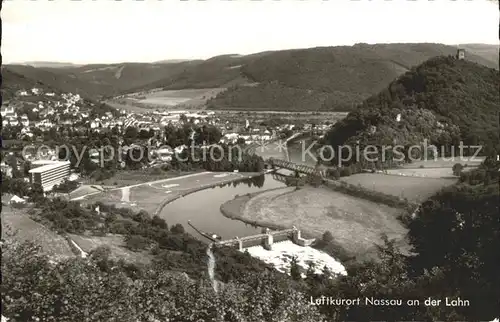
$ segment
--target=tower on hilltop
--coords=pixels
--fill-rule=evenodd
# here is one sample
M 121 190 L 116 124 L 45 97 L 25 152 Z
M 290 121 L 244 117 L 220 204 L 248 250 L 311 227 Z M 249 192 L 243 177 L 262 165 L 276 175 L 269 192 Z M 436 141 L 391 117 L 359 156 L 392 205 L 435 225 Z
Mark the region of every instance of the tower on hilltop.
M 466 59 L 465 58 L 465 50 L 460 48 L 459 48 L 457 50 L 456 58 L 460 60 Z

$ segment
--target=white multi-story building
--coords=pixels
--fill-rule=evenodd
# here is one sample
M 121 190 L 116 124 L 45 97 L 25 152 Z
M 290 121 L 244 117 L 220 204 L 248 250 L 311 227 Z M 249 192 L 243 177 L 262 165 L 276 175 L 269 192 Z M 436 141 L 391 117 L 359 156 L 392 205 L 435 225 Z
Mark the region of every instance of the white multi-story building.
M 44 191 L 50 191 L 56 185 L 62 183 L 65 179 L 69 178 L 70 172 L 70 161 L 53 161 L 51 162 L 47 161 L 47 164 L 34 168 L 29 171 L 30 175 L 30 183 L 37 183 L 41 185 Z

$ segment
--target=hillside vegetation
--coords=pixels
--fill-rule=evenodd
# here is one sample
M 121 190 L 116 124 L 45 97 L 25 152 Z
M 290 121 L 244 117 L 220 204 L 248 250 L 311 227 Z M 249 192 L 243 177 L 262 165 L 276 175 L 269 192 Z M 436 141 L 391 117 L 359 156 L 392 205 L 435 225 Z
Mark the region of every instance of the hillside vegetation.
M 22 74 L 15 72 L 11 69 L 2 67 L 1 73 L 2 75 L 2 80 L 1 84 L 2 90 L 2 95 L 3 101 L 8 101 L 15 97 L 17 91 L 22 90 L 30 89 L 34 87 L 37 87 L 42 89 L 48 91 L 52 90 L 52 88 L 41 82 L 34 79 L 29 78 Z
M 135 238 L 127 238 L 128 247 L 135 249 L 147 247 L 146 241 L 153 238 L 160 245 L 149 250 L 155 257 L 152 263 L 135 264 L 113 259 L 109 248 L 103 247 L 92 250 L 86 258 L 71 258 L 54 261 L 35 245 L 7 239 L 3 246 L 2 277 L 2 313 L 12 321 L 223 321 L 232 322 L 255 321 L 397 321 L 491 321 L 500 314 L 499 276 L 498 272 L 500 227 L 498 201 L 499 162 L 489 159 L 457 184 L 447 188 L 424 202 L 408 225 L 410 242 L 417 252 L 410 257 L 398 253 L 396 244 L 384 237 L 384 245 L 378 246 L 380 261 L 371 261 L 347 267 L 348 276 L 334 276 L 327 268 L 318 276 L 312 264 L 302 280 L 295 257 L 291 259 L 290 277 L 274 271 L 265 263 L 232 249 L 220 248 L 215 249 L 217 289 L 212 288 L 207 272 L 206 246 L 185 233 L 180 225 L 168 226 L 164 220 L 143 212 L 135 213 L 114 208 L 104 209 L 109 213 L 104 217 L 75 203 L 67 203 L 60 200 L 46 201 L 40 214 L 59 223 L 65 223 L 65 228 L 81 229 L 89 225 L 98 231 L 103 227 L 129 230 Z M 311 305 L 310 301 L 323 297 L 338 299 L 361 299 L 361 305 Z M 458 298 L 469 301 L 469 305 L 423 305 L 423 301 L 430 298 L 452 301 Z M 317 246 L 328 252 L 333 246 L 331 232 L 325 232 Z M 393 300 L 397 305 L 367 305 L 364 298 Z M 420 305 L 405 305 L 408 299 L 420 301 Z
M 419 64 L 430 58 L 441 55 L 453 55 L 457 52 L 455 47 L 438 44 L 378 44 L 374 45 L 358 44 L 354 46 L 324 47 L 281 51 L 265 53 L 243 65 L 240 72 L 252 82 L 273 84 L 272 104 L 269 99 L 269 86 L 234 88 L 220 94 L 209 103 L 209 107 L 221 109 L 240 109 L 257 110 L 269 104 L 278 105 L 271 110 L 327 110 L 346 111 L 382 89 L 388 83 L 415 65 Z M 498 63 L 474 54 L 467 54 L 467 59 L 492 68 L 498 68 Z M 292 104 L 283 101 L 290 96 L 290 92 L 295 92 Z M 311 102 L 307 94 L 314 94 L 316 102 Z
M 47 68 L 36 68 L 31 66 L 17 65 L 8 65 L 2 68 L 2 73 L 4 88 L 15 87 L 19 85 L 23 85 L 21 88 L 27 89 L 31 87 L 23 84 L 40 84 L 55 91 L 70 92 L 74 94 L 78 94 L 85 98 L 95 100 L 105 93 L 110 93 L 113 89 L 109 86 L 101 84 L 94 84 L 78 78 L 75 74 L 68 71 L 71 69 Z M 17 83 L 21 80 L 21 84 Z
M 117 110 L 106 104 L 100 103 L 93 99 L 94 95 L 90 95 L 86 92 L 83 94 L 77 85 L 79 81 L 73 82 L 65 82 L 64 77 L 60 78 L 56 75 L 49 72 L 38 73 L 35 68 L 26 65 L 26 69 L 20 68 L 21 71 L 28 71 L 31 73 L 20 73 L 14 70 L 10 67 L 6 68 L 2 66 L 2 97 L 3 103 L 8 104 L 9 101 L 14 102 L 18 113 L 26 114 L 31 121 L 40 119 L 32 110 L 38 102 L 43 102 L 45 105 L 53 107 L 58 103 L 67 102 L 62 96 L 70 92 L 74 94 L 80 94 L 82 100 L 76 104 L 79 108 L 88 109 L 92 116 L 102 116 L 105 112 L 110 112 L 117 116 Z M 2 135 L 4 139 L 11 139 L 11 135 L 15 137 L 19 134 L 21 127 L 4 127 Z M 34 88 L 41 90 L 42 94 L 33 94 L 30 90 Z M 24 96 L 19 95 L 18 91 L 25 91 L 30 92 L 30 95 Z M 43 93 L 51 93 L 56 94 L 53 96 L 47 96 Z M 45 76 L 37 79 L 37 75 Z
M 186 69 L 199 63 L 201 61 L 185 61 L 187 62 L 168 63 L 126 63 L 106 65 L 105 64 L 93 65 L 87 65 L 65 70 L 71 72 L 76 75 L 79 79 L 96 85 L 100 85 L 104 87 L 108 86 L 112 88 L 114 92 L 102 92 L 108 97 L 126 92 L 133 91 L 134 89 L 149 85 L 159 80 L 181 73 Z
M 498 88 L 500 76 L 498 71 L 466 60 L 458 60 L 453 57 L 440 56 L 429 60 L 401 76 L 379 93 L 367 99 L 344 119 L 336 124 L 327 135 L 325 143 L 333 146 L 335 151 L 338 146 L 345 144 L 353 144 L 358 141 L 362 144 L 389 145 L 400 145 L 405 146 L 422 144 L 424 139 L 440 148 L 452 144 L 458 147 L 461 141 L 466 145 L 482 145 L 484 154 L 492 153 L 495 149 L 499 151 L 499 136 L 498 103 L 500 99 Z M 401 117 L 398 123 L 398 113 Z

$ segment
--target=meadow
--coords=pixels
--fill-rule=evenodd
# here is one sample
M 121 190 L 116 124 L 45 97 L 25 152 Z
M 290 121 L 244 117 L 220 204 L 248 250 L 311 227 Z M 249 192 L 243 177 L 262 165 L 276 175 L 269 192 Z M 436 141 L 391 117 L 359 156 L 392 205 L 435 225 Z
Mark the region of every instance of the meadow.
M 342 177 L 341 180 L 349 184 L 363 187 L 364 188 L 407 199 L 412 202 L 422 202 L 443 188 L 452 185 L 457 182 L 458 177 L 454 179 L 425 177 L 394 175 L 389 175 L 374 173 L 361 173 L 346 177 Z
M 44 253 L 48 254 L 54 258 L 65 258 L 74 256 L 74 255 L 65 238 L 41 224 L 35 221 L 29 217 L 27 208 L 18 209 L 3 205 L 1 214 L 2 224 L 2 239 L 13 239 L 21 241 L 28 241 L 35 242 L 41 246 Z
M 402 210 L 379 204 L 323 188 L 308 187 L 297 190 L 290 188 L 272 190 L 258 194 L 246 202 L 239 219 L 248 222 L 253 222 L 265 226 L 298 227 L 305 235 L 320 238 L 325 231 L 330 231 L 336 243 L 351 256 L 355 256 L 359 259 L 365 259 L 371 256 L 374 246 L 382 242 L 381 234 L 385 234 L 391 239 L 395 239 L 403 250 L 410 250 L 405 240 L 407 230 L 397 218 Z
M 193 89 L 171 90 L 151 90 L 153 91 L 135 93 L 125 96 L 124 100 L 134 105 L 139 105 L 149 107 L 180 107 L 199 108 L 204 107 L 207 100 L 215 96 L 219 93 L 225 90 L 225 88 L 205 88 L 203 89 Z
M 210 172 L 200 172 L 178 177 L 164 178 L 157 181 L 144 182 L 127 187 L 112 189 L 99 194 L 91 195 L 85 198 L 84 202 L 92 204 L 98 202 L 102 202 L 106 204 L 112 204 L 120 208 L 128 208 L 135 211 L 144 210 L 152 215 L 160 211 L 163 206 L 179 197 L 196 191 L 232 181 L 247 178 L 255 175 L 258 173 L 238 173 L 228 172 L 224 173 L 220 172 L 216 173 Z
M 469 157 L 465 157 L 461 158 L 458 156 L 454 158 L 436 158 L 435 160 L 430 158 L 427 160 L 416 161 L 404 165 L 403 168 L 409 169 L 422 168 L 448 168 L 451 170 L 454 164 L 459 163 L 465 166 L 470 167 L 476 167 L 484 161 L 484 157 L 474 157 L 476 158 Z M 458 151 L 455 153 L 458 155 Z
M 385 171 L 390 175 L 408 176 L 412 177 L 433 178 L 446 178 L 453 179 L 458 178 L 453 173 L 452 168 L 429 168 L 415 169 L 404 168 L 400 169 L 392 169 Z
M 110 249 L 111 258 L 117 260 L 122 259 L 128 262 L 133 262 L 146 264 L 150 263 L 152 256 L 147 251 L 135 252 L 128 250 L 125 246 L 124 236 L 116 234 L 108 234 L 105 236 L 87 236 L 72 234 L 68 234 L 71 239 L 84 251 L 88 253 L 96 248 L 104 246 Z

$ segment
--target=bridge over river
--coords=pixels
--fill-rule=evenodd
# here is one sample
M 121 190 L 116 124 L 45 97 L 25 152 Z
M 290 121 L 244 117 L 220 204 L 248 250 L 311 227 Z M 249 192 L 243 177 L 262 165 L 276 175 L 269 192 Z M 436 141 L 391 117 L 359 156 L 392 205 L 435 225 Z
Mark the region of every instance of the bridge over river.
M 325 179 L 326 176 L 326 170 L 321 170 L 315 167 L 310 166 L 296 163 L 284 160 L 273 158 L 269 158 L 266 162 L 268 166 L 274 169 L 281 168 L 309 175 L 315 175 Z
M 266 228 L 264 233 L 240 238 L 236 237 L 232 239 L 222 241 L 214 242 L 214 246 L 236 246 L 241 251 L 245 248 L 254 246 L 261 245 L 267 250 L 272 250 L 272 244 L 274 243 L 291 239 L 295 244 L 302 246 L 310 246 L 314 241 L 314 239 L 305 239 L 301 237 L 301 231 L 294 227 L 290 229 L 281 230 L 277 231 L 272 231 Z

